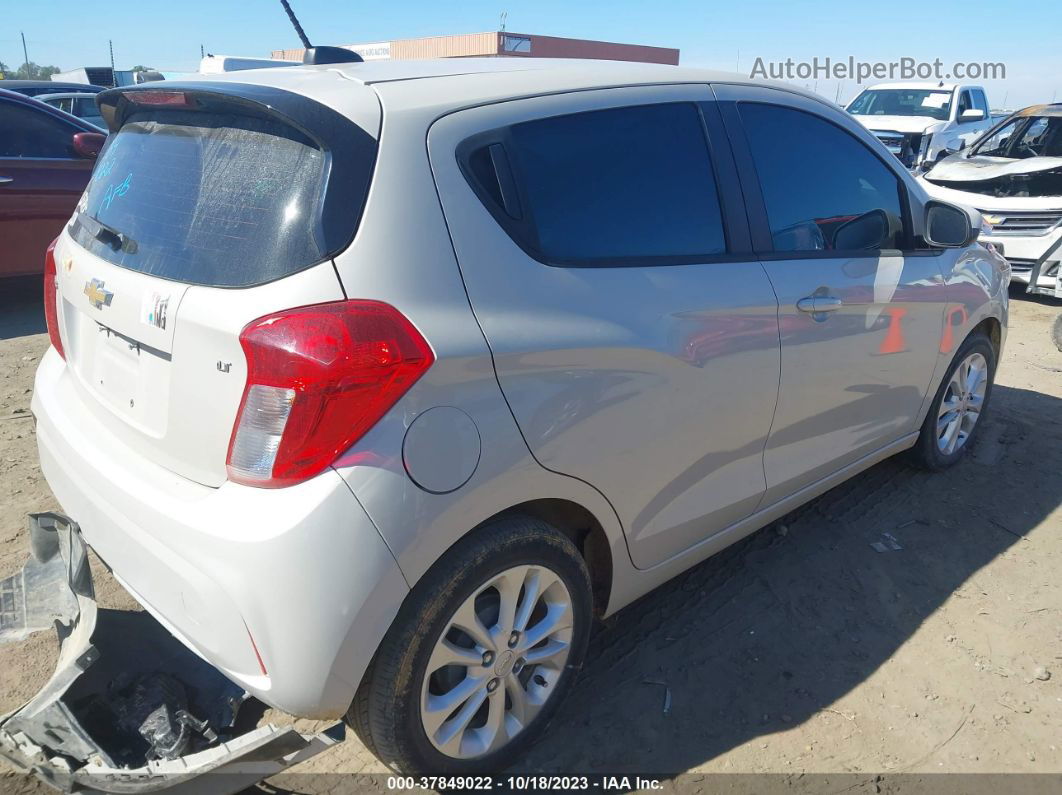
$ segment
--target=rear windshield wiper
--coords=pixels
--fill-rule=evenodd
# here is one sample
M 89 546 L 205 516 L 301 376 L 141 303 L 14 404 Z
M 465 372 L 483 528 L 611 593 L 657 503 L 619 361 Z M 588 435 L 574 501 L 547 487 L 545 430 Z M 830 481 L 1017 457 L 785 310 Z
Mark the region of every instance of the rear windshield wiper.
M 120 250 L 130 254 L 137 253 L 137 244 L 135 240 L 126 234 L 115 228 L 100 221 L 84 212 L 79 212 L 78 221 L 90 231 L 93 237 L 109 246 L 116 251 Z

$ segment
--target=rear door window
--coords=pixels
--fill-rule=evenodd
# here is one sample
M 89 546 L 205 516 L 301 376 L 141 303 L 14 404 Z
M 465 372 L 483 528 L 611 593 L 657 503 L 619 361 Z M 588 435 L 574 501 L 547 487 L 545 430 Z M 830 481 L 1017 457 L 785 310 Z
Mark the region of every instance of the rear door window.
M 550 264 L 594 266 L 664 263 L 701 260 L 726 252 L 723 218 L 704 127 L 698 107 L 692 103 L 665 103 L 586 112 L 525 122 L 510 127 L 504 145 L 519 200 L 503 202 L 508 207 L 517 206 L 524 222 L 508 228 L 535 257 Z M 508 179 L 497 180 L 489 166 L 500 158 L 495 144 L 474 152 L 469 159 L 472 178 L 481 180 L 486 195 L 501 204 Z

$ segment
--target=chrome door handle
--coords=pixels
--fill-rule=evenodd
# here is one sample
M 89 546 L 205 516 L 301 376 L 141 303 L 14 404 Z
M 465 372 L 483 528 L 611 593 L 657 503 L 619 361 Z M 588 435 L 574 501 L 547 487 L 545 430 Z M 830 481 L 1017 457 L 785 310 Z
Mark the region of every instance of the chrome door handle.
M 12 177 L 0 176 L 0 184 L 3 184 L 10 183 L 14 181 Z
M 811 296 L 798 300 L 796 306 L 800 311 L 810 313 L 818 313 L 837 311 L 843 304 L 842 300 L 838 298 L 830 296 Z

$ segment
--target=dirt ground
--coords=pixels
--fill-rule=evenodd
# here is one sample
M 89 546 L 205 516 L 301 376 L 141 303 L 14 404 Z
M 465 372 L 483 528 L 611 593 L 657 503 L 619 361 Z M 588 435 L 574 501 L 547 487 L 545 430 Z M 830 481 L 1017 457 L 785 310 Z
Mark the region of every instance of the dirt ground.
M 1014 290 L 1010 336 L 979 443 L 963 464 L 941 475 L 914 471 L 899 460 L 886 461 L 675 580 L 608 620 L 596 634 L 580 683 L 543 738 L 520 764 L 520 772 L 699 773 L 1062 773 L 1062 356 L 1051 343 L 1049 328 L 1061 305 L 1051 299 L 1033 300 Z M 5 285 L 0 310 L 0 577 L 18 571 L 27 553 L 25 513 L 58 508 L 40 474 L 29 411 L 33 372 L 47 345 L 36 284 L 12 290 Z M 55 641 L 45 634 L 0 655 L 0 712 L 33 693 L 49 674 Z M 308 762 L 303 769 L 326 774 L 385 770 L 350 734 L 349 740 Z M 97 566 L 96 583 L 102 605 L 116 608 L 136 607 L 109 575 Z M 36 791 L 37 785 L 6 772 L 0 775 L 0 790 Z M 877 553 L 870 545 L 890 533 L 902 548 Z

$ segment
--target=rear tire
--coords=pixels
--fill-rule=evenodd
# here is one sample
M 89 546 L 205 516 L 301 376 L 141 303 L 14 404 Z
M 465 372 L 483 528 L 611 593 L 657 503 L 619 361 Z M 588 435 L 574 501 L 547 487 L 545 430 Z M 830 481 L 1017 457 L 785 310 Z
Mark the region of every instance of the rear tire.
M 976 439 L 978 429 L 983 425 L 983 415 L 989 404 L 996 367 L 996 353 L 989 339 L 980 331 L 966 339 L 960 347 L 935 395 L 920 432 L 918 440 L 911 451 L 911 459 L 914 464 L 930 471 L 939 471 L 959 462 Z
M 391 769 L 409 775 L 477 775 L 504 769 L 541 732 L 566 694 L 584 660 L 592 616 L 591 586 L 586 564 L 571 540 L 547 523 L 528 517 L 508 517 L 492 522 L 451 548 L 412 589 L 363 679 L 346 718 L 365 745 Z

